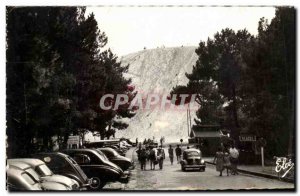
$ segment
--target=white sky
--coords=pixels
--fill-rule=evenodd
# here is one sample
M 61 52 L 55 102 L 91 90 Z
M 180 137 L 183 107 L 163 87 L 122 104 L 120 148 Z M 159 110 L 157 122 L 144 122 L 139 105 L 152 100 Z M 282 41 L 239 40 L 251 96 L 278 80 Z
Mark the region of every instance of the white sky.
M 105 32 L 108 37 L 108 45 L 114 53 L 120 56 L 139 51 L 145 48 L 154 48 L 163 46 L 167 47 L 176 46 L 198 46 L 200 40 L 206 41 L 208 37 L 212 37 L 216 32 L 227 27 L 237 30 L 246 28 L 251 34 L 257 34 L 257 30 L 258 22 L 261 17 L 266 17 L 269 21 L 275 16 L 275 8 L 271 7 L 131 7 L 127 6 L 125 7 L 87 7 L 87 13 L 94 13 L 99 26 L 100 30 Z

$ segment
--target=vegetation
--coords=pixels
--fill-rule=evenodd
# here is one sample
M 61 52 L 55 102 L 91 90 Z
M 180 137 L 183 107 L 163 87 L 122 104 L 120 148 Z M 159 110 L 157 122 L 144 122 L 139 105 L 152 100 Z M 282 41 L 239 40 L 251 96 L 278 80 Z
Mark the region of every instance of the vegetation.
M 116 94 L 125 93 L 131 96 L 130 101 L 134 98 L 135 94 L 130 86 L 132 80 L 123 78 L 123 73 L 127 72 L 128 66 L 122 67 L 115 54 L 109 50 L 104 50 L 108 38 L 98 27 L 93 14 L 86 16 L 84 7 L 7 7 L 6 11 L 7 25 L 7 128 L 8 157 L 20 157 L 28 155 L 34 151 L 37 140 L 42 139 L 42 150 L 50 150 L 53 144 L 51 137 L 57 135 L 59 144 L 66 144 L 68 136 L 72 133 L 82 135 L 88 130 L 99 133 L 102 138 L 114 135 L 116 129 L 123 129 L 127 127 L 120 119 L 134 116 L 134 111 L 128 109 L 129 102 L 116 110 L 103 111 L 99 106 L 99 100 L 106 93 Z M 114 99 L 105 104 L 113 104 Z
M 268 156 L 293 154 L 294 146 L 293 140 L 295 132 L 295 44 L 295 8 L 276 8 L 276 13 L 275 17 L 270 24 L 263 18 L 259 21 L 258 36 L 253 36 L 246 30 L 242 30 L 235 32 L 230 29 L 224 29 L 216 33 L 212 39 L 210 38 L 205 42 L 201 41 L 196 51 L 199 57 L 191 73 L 186 75 L 189 80 L 188 85 L 174 87 L 171 94 L 177 94 L 183 92 L 193 94 L 197 94 L 196 101 L 201 107 L 196 113 L 197 117 L 194 124 L 221 124 L 222 127 L 231 130 L 231 137 L 238 142 L 238 136 L 242 133 L 254 134 L 258 137 L 264 137 L 267 141 L 267 154 Z

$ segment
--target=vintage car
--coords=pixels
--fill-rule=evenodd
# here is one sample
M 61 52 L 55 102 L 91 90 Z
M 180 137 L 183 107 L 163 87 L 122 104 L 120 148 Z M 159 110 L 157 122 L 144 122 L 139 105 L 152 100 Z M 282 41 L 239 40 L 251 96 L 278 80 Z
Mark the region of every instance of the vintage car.
M 30 175 L 26 172 L 18 168 L 14 167 L 10 167 L 6 170 L 7 174 L 7 189 L 10 191 L 39 191 L 43 190 L 41 184 L 37 181 Z
M 44 162 L 38 159 L 28 158 L 21 158 L 19 159 L 9 159 L 9 163 L 14 163 L 14 162 L 18 163 L 19 162 L 28 164 L 38 175 L 39 173 L 40 178 L 44 181 L 52 182 L 56 182 L 61 184 L 67 187 L 71 190 L 79 190 L 79 186 L 78 182 L 72 179 L 65 176 L 54 174 L 47 166 Z
M 180 163 L 181 163 L 181 167 L 182 171 L 185 171 L 189 169 L 197 169 L 201 171 L 205 171 L 206 166 L 205 162 L 202 158 L 202 155 L 200 150 L 196 149 L 187 149 L 183 151 L 183 155 L 182 159 Z
M 63 153 L 57 152 L 45 152 L 47 153 L 43 153 L 33 154 L 32 156 L 33 158 L 37 158 L 45 162 L 45 164 L 54 172 L 52 173 L 58 174 L 69 177 L 70 178 L 77 181 L 79 184 L 81 188 L 81 190 L 88 189 L 95 189 L 97 185 L 93 184 L 92 185 L 92 180 L 87 177 L 84 172 L 77 163 L 76 161 L 69 156 Z
M 109 161 L 105 155 L 101 154 L 95 150 L 93 149 L 68 149 L 63 151 L 63 153 L 67 154 L 73 158 L 80 166 L 85 173 L 89 178 L 93 179 L 94 183 L 98 183 L 97 188 L 97 189 L 101 189 L 105 186 L 107 182 L 115 182 L 128 183 L 129 179 L 129 175 L 128 172 L 124 172 L 120 167 L 113 163 Z
M 31 167 L 31 166 L 25 163 L 19 162 L 9 162 L 9 158 L 7 161 L 8 166 L 7 173 L 7 184 L 8 190 L 13 191 L 25 191 L 23 190 L 30 191 L 48 190 L 51 191 L 62 191 L 71 190 L 70 188 L 60 183 L 54 182 L 44 181 Z
M 129 168 L 133 166 L 133 161 L 130 159 L 126 157 L 122 156 L 115 150 L 111 148 L 107 147 L 105 148 L 100 148 L 96 149 L 99 150 L 103 153 L 105 154 L 105 155 L 109 160 L 117 165 L 124 171 L 128 170 Z

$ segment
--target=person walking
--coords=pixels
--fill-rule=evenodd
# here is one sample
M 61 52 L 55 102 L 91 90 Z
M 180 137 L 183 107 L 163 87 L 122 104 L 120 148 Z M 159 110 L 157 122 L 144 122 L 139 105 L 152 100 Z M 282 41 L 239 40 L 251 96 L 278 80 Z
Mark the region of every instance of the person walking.
M 169 147 L 168 152 L 171 164 L 172 166 L 173 164 L 174 154 L 174 150 L 170 144 Z
M 141 170 L 146 170 L 146 163 L 147 157 L 147 153 L 145 148 L 144 148 L 141 150 L 140 157 Z
M 222 176 L 222 173 L 224 169 L 224 154 L 221 147 L 219 147 L 217 151 L 214 159 L 213 162 L 214 163 L 216 164 L 216 171 L 219 171 L 220 173 L 219 177 L 220 176 Z
M 162 147 L 161 145 L 157 151 L 157 158 L 160 170 L 164 169 L 163 168 L 163 162 L 165 158 L 165 153 L 163 148 Z
M 154 147 L 150 147 L 150 150 L 149 157 L 151 170 L 155 170 L 156 161 L 157 161 L 156 157 L 156 153 L 154 149 L 152 148 Z
M 140 159 L 140 155 L 142 151 L 142 147 L 140 145 L 137 151 L 136 151 L 139 163 L 141 163 Z
M 237 168 L 239 153 L 239 152 L 236 148 L 235 146 L 232 146 L 229 150 L 230 157 L 231 167 L 232 168 L 231 173 L 233 175 L 238 175 Z
M 224 165 L 224 170 L 225 168 L 227 172 L 227 176 L 229 176 L 229 170 L 231 166 L 230 160 L 230 156 L 228 152 L 226 150 L 224 153 L 224 159 L 223 157 L 224 162 L 223 167 Z
M 180 163 L 182 151 L 179 145 L 177 145 L 177 149 L 176 147 L 175 151 L 177 159 L 177 163 L 179 164 Z

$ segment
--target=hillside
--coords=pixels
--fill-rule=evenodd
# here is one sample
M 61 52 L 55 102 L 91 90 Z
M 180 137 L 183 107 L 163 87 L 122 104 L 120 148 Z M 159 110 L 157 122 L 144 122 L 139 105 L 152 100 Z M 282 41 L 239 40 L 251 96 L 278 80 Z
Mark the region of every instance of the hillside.
M 127 77 L 132 77 L 132 82 L 138 92 L 143 94 L 153 92 L 161 94 L 169 93 L 173 86 L 186 84 L 188 80 L 185 76 L 186 72 L 190 73 L 197 59 L 197 56 L 195 52 L 196 47 L 175 47 L 173 48 L 166 48 L 148 49 L 124 56 L 120 59 L 123 65 L 129 64 L 130 65 Z M 154 109 L 152 110 L 139 110 L 136 115 L 136 116 L 129 120 L 129 127 L 125 130 L 117 132 L 117 137 L 124 136 L 134 139 L 137 137 L 140 141 L 146 138 L 152 138 L 153 136 L 158 139 L 162 136 L 165 136 L 167 142 L 177 142 L 181 138 L 187 141 L 187 128 L 186 111 L 172 111 L 168 110 L 164 111 L 159 109 Z M 191 112 L 192 120 L 195 116 L 195 112 Z

